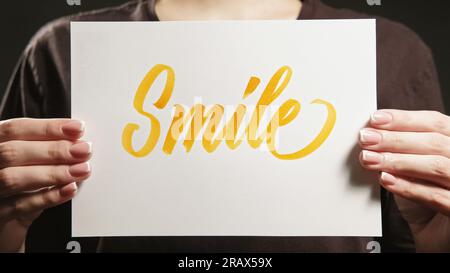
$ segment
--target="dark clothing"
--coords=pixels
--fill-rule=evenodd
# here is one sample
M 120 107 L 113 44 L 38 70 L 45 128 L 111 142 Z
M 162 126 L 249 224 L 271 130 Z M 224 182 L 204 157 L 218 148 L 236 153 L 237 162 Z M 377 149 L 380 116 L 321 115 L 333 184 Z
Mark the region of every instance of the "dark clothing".
M 48 24 L 37 33 L 24 52 L 13 74 L 0 107 L 0 119 L 6 119 L 24 116 L 38 118 L 70 117 L 70 21 L 154 21 L 158 20 L 154 10 L 154 1 L 132 1 L 124 5 L 76 15 L 60 19 Z M 435 110 L 444 112 L 437 75 L 430 50 L 425 45 L 415 34 L 400 24 L 377 17 L 377 69 L 378 107 L 411 110 Z M 223 251 L 244 252 L 367 252 L 366 244 L 374 238 L 298 237 L 146 237 L 142 238 L 103 238 L 99 247 L 103 251 L 142 251 L 157 252 L 176 251 L 219 252 Z M 414 251 L 414 244 L 407 225 L 400 214 L 390 193 L 382 192 L 383 236 L 381 243 L 383 251 Z M 299 19 L 339 19 L 372 18 L 366 15 L 347 10 L 340 10 L 329 7 L 317 0 L 304 0 L 302 10 Z

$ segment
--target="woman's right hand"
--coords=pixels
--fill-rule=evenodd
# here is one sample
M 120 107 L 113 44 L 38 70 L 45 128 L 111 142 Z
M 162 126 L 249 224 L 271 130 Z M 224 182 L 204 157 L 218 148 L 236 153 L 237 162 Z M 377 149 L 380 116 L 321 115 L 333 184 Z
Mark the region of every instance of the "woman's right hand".
M 75 196 L 77 189 L 77 184 L 89 177 L 91 170 L 88 162 L 92 153 L 91 143 L 79 140 L 83 134 L 84 127 L 82 122 L 69 119 L 38 119 L 21 118 L 0 121 L 0 252 L 17 252 L 24 251 L 24 244 L 28 228 L 44 209 L 56 206 L 70 200 Z

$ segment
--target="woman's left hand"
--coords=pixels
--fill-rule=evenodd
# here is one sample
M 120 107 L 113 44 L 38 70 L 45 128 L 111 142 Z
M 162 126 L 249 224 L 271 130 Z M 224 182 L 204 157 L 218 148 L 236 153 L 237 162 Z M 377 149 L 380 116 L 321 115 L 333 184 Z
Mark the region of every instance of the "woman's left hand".
M 360 163 L 367 169 L 380 172 L 379 182 L 387 190 L 394 194 L 400 211 L 410 227 L 415 241 L 417 251 L 443 252 L 450 251 L 450 117 L 438 112 L 426 111 L 379 110 L 372 115 L 368 127 L 361 130 L 359 141 L 360 145 L 363 149 L 360 155 Z

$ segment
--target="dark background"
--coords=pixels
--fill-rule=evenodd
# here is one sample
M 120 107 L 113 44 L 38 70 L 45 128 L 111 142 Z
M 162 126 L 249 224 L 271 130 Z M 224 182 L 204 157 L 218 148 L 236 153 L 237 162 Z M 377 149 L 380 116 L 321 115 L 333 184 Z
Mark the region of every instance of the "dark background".
M 325 3 L 335 7 L 348 8 L 369 14 L 379 15 L 403 23 L 417 33 L 433 51 L 435 60 L 439 75 L 447 112 L 450 110 L 450 18 L 450 1 L 446 0 L 381 0 L 381 6 L 369 6 L 366 0 L 321 0 Z M 65 0 L 9 0 L 2 2 L 0 10 L 0 92 L 0 96 L 2 95 L 12 70 L 19 57 L 32 35 L 44 24 L 53 19 L 66 15 L 104 7 L 118 5 L 126 2 L 126 0 L 81 0 L 81 6 L 69 6 Z M 32 226 L 27 243 L 27 250 L 31 252 L 67 252 L 66 245 L 69 241 L 75 240 L 81 243 L 81 252 L 88 252 L 95 251 L 97 239 L 71 239 L 70 234 L 70 221 L 69 204 L 45 212 Z

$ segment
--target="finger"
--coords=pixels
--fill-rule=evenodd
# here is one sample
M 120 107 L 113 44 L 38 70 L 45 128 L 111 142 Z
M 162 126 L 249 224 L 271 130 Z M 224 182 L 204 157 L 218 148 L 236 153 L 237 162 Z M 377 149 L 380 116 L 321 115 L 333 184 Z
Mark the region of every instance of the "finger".
M 380 184 L 387 190 L 400 197 L 419 203 L 436 210 L 445 215 L 450 216 L 450 191 L 422 181 L 400 176 L 393 175 L 389 173 L 382 172 L 380 176 Z
M 450 117 L 435 111 L 408 111 L 385 109 L 376 112 L 371 116 L 369 124 L 372 128 L 383 129 L 393 131 L 425 132 L 436 132 L 450 137 Z
M 366 128 L 360 131 L 359 144 L 364 149 L 382 152 L 386 152 L 429 155 L 441 155 L 450 158 L 450 138 L 439 133 L 417 132 L 402 132 L 382 130 L 378 130 L 370 128 Z
M 70 164 L 79 163 L 88 160 L 92 152 L 92 146 L 90 142 L 61 140 L 57 141 L 11 141 L 0 143 L 0 168 L 18 166 L 62 164 Z
M 387 172 L 393 174 L 422 179 L 432 182 L 442 187 L 449 189 L 450 187 L 450 159 L 442 156 L 422 155 L 391 153 L 379 153 L 371 151 L 363 150 L 360 155 L 360 161 L 363 167 L 370 170 Z
M 84 181 L 90 175 L 91 171 L 90 166 L 88 162 L 72 165 L 54 165 L 18 167 L 11 167 L 0 170 L 0 196 L 10 196 L 21 192 L 37 190 L 45 187 L 58 186 L 62 186 L 74 182 Z
M 15 218 L 19 219 L 30 215 L 34 215 L 45 209 L 59 205 L 72 199 L 75 195 L 77 191 L 77 187 L 76 183 L 71 183 L 61 187 L 56 187 L 22 195 L 4 199 L 0 201 L 0 219 L 5 220 Z
M 0 123 L 0 142 L 3 142 L 13 140 L 48 140 L 71 139 L 77 139 L 82 136 L 84 129 L 84 124 L 80 121 L 68 119 L 40 119 L 21 118 L 17 119 L 13 119 L 2 121 Z

